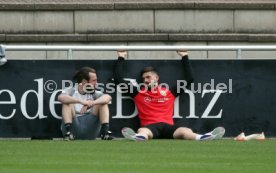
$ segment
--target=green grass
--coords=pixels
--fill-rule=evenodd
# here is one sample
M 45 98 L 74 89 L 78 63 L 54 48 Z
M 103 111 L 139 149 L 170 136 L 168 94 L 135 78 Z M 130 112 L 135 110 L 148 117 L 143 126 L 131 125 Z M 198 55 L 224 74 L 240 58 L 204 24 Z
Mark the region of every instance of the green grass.
M 120 141 L 71 141 L 73 142 L 44 140 L 40 141 L 18 141 L 0 140 L 0 173 L 62 173 L 90 173 L 94 172 L 101 173 L 176 173 L 199 173 L 203 172 L 222 173 L 261 173 L 259 172 L 271 173 L 275 173 L 276 153 L 276 140 L 256 141 L 239 142 L 225 139 L 225 140 L 199 142 L 195 141 L 171 140 L 153 140 L 145 142 L 135 142 L 122 140 Z

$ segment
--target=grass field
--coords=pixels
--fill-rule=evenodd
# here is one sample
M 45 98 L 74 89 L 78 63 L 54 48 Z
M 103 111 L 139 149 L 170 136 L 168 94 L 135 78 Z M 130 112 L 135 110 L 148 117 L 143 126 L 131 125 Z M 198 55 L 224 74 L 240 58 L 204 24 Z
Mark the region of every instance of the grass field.
M 137 142 L 121 140 L 119 141 L 71 141 L 73 142 L 44 140 L 20 141 L 0 140 L 0 173 L 87 173 L 95 172 L 100 173 L 183 173 L 199 173 L 203 172 L 222 173 L 261 173 L 259 172 L 271 173 L 275 173 L 276 153 L 276 140 L 256 141 L 239 142 L 227 139 L 224 140 L 200 142 L 196 141 L 170 140 L 153 140 L 145 142 Z

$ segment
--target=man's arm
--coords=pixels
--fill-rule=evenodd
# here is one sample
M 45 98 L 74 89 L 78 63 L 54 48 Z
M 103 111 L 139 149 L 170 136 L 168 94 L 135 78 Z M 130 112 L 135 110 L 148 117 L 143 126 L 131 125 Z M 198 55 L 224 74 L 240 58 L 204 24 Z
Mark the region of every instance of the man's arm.
M 95 100 L 84 100 L 78 99 L 66 94 L 63 93 L 58 96 L 58 101 L 59 101 L 63 104 L 81 104 L 85 106 L 91 107 L 95 105 L 108 104 L 111 100 L 112 99 L 110 95 L 106 94 L 104 94 Z
M 177 51 L 178 54 L 182 57 L 181 61 L 183 70 L 184 70 L 184 79 L 187 83 L 187 88 L 190 88 L 190 86 L 194 79 L 193 77 L 192 70 L 188 56 L 188 52 L 186 51 Z
M 94 105 L 98 105 L 107 104 L 112 100 L 112 97 L 111 96 L 107 94 L 104 94 L 98 98 L 92 102 L 94 102 Z
M 179 50 L 181 51 L 177 51 L 177 54 L 181 56 L 182 57 L 181 60 L 182 67 L 184 79 L 186 83 L 186 85 L 185 89 L 189 89 L 191 84 L 192 83 L 194 79 L 192 74 L 192 70 L 190 64 L 188 56 L 188 52 L 184 50 Z M 176 85 L 172 87 L 172 93 L 176 96 L 178 96 L 184 93 L 185 91 L 185 90 L 178 88 L 177 83 Z
M 118 59 L 115 64 L 114 71 L 114 76 L 115 84 L 120 84 L 124 85 L 124 88 L 127 88 L 126 94 L 127 92 L 131 97 L 135 97 L 138 93 L 137 85 L 136 87 L 133 82 L 124 80 L 123 73 L 124 75 L 124 62 L 127 57 L 127 52 L 125 51 L 117 51 L 118 57 Z
M 83 104 L 82 100 L 78 99 L 64 93 L 62 93 L 58 96 L 57 100 L 58 98 L 58 102 L 59 101 L 63 104 Z
M 89 106 L 89 107 L 93 105 L 92 101 L 88 100 L 82 100 L 78 99 L 66 94 L 62 93 L 58 96 L 58 101 L 59 101 L 63 104 L 81 104 L 85 106 Z

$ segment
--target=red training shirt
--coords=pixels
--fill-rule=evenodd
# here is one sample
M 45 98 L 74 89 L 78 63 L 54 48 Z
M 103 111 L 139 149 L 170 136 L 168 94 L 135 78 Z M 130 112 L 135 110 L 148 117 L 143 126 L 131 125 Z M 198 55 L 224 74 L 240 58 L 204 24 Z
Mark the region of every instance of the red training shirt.
M 172 116 L 173 116 L 173 112 L 175 97 L 171 92 L 171 91 L 164 87 L 162 87 L 158 86 L 151 90 L 141 89 L 141 91 L 133 98 L 136 105 L 139 113 L 138 116 L 140 120 L 141 125 L 143 126 L 155 123 L 159 123 L 162 122 L 173 125 L 174 123 Z

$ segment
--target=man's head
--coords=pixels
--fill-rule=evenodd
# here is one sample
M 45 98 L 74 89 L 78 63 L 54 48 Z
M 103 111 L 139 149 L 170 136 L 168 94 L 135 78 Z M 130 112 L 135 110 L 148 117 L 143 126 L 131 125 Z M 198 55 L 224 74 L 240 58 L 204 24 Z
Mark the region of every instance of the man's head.
M 157 70 L 153 67 L 151 66 L 150 66 L 143 68 L 143 70 L 141 72 L 141 77 L 145 85 L 147 85 L 149 87 L 153 87 L 157 85 L 158 85 L 159 77 Z
M 79 85 L 81 90 L 87 92 L 94 92 L 95 88 L 96 88 L 97 80 L 96 70 L 92 68 L 88 67 L 83 67 L 77 71 L 73 78 Z

